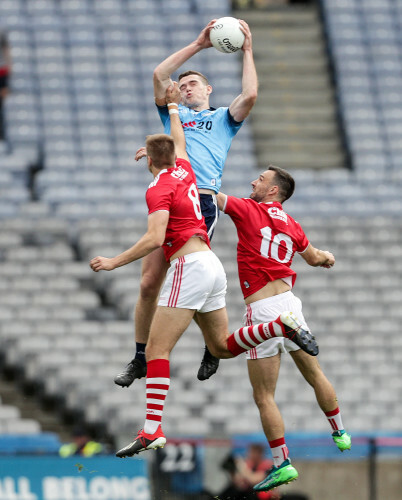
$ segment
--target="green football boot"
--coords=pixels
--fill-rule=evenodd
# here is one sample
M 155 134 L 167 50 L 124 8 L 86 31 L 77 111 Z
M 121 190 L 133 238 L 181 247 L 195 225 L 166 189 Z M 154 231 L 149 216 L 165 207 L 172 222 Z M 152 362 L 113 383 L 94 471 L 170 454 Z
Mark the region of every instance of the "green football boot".
M 278 467 L 273 466 L 270 470 L 268 476 L 261 482 L 252 488 L 256 491 L 268 491 L 297 479 L 298 477 L 298 473 L 296 469 L 291 465 L 290 459 L 287 459 Z
M 351 440 L 351 435 L 349 434 L 344 430 L 340 431 L 335 431 L 332 435 L 334 441 L 339 450 L 342 452 L 346 450 L 350 450 L 352 445 Z

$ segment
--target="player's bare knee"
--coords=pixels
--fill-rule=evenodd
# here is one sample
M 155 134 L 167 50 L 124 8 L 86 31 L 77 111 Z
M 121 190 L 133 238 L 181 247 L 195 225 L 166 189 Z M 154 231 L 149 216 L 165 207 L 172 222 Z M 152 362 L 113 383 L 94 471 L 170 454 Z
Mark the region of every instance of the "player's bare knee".
M 142 300 L 149 301 L 153 301 L 157 300 L 160 288 L 160 284 L 158 279 L 153 275 L 144 275 L 141 280 L 140 289 L 140 293 Z
M 208 348 L 211 354 L 216 357 L 220 359 L 226 359 L 231 358 L 234 356 L 228 350 L 225 345 L 221 345 L 211 344 L 213 345 L 208 345 Z
M 208 349 L 212 355 L 216 357 L 221 359 L 221 356 L 222 350 L 219 348 L 220 347 L 213 344 L 208 344 Z
M 264 390 L 265 391 L 259 390 L 254 390 L 253 392 L 253 396 L 256 406 L 261 410 L 269 406 L 271 401 L 273 401 L 273 395 L 272 395 Z

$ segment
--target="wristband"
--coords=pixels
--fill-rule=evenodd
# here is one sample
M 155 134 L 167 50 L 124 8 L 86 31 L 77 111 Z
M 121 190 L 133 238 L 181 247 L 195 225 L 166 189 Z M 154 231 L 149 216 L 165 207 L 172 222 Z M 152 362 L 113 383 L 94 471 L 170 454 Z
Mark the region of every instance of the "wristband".
M 167 105 L 168 107 L 173 106 L 179 107 L 178 106 L 178 104 L 173 102 L 172 103 L 168 103 Z
M 169 115 L 175 114 L 179 114 L 179 113 L 178 109 L 169 109 Z

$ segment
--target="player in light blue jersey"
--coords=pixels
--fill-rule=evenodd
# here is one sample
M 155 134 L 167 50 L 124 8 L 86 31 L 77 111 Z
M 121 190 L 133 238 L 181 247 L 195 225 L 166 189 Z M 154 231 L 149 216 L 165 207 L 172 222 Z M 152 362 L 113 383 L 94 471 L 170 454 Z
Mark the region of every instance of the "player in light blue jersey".
M 216 194 L 219 190 L 225 162 L 233 138 L 250 112 L 257 98 L 258 83 L 252 48 L 252 37 L 248 24 L 241 20 L 241 29 L 246 37 L 242 48 L 243 54 L 242 93 L 233 100 L 229 107 L 211 108 L 209 101 L 212 88 L 206 76 L 196 71 L 187 71 L 181 74 L 178 81 L 182 101 L 179 112 L 186 138 L 188 156 L 196 176 L 200 195 L 201 209 L 211 238 L 218 219 Z M 145 348 L 160 289 L 165 277 L 168 266 L 163 256 L 163 251 L 156 250 L 143 259 L 140 293 L 135 310 L 135 326 L 137 351 L 135 357 L 115 379 L 115 383 L 123 387 L 128 387 L 136 379 L 146 376 Z M 166 133 L 170 134 L 170 122 L 166 98 L 166 91 L 172 84 L 171 75 L 193 56 L 202 50 L 212 47 L 209 34 L 215 20 L 211 20 L 201 32 L 195 41 L 170 56 L 156 67 L 153 75 L 155 100 Z M 199 380 L 205 380 L 215 373 L 218 367 L 219 360 L 211 355 L 206 348 L 198 375 Z M 145 152 L 142 148 L 137 154 L 137 159 L 144 156 Z
M 179 113 L 185 134 L 187 143 L 187 153 L 191 159 L 193 168 L 196 174 L 198 188 L 201 190 L 205 189 L 213 191 L 215 193 L 219 192 L 221 185 L 221 179 L 226 158 L 233 138 L 241 127 L 242 122 L 236 122 L 232 117 L 227 107 L 221 107 L 217 109 L 211 108 L 200 111 L 196 111 L 180 104 L 179 109 Z M 167 106 L 158 107 L 159 114 L 165 129 L 165 134 L 170 134 L 170 123 Z

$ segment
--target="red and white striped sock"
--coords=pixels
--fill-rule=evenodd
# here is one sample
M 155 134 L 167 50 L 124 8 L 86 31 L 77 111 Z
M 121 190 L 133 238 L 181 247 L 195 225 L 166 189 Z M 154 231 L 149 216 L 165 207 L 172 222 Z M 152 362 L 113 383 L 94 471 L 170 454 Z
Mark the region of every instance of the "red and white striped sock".
M 253 348 L 271 338 L 276 337 L 283 337 L 284 327 L 279 316 L 276 320 L 269 323 L 262 323 L 252 326 L 243 327 L 235 331 L 227 340 L 227 349 L 235 356 L 245 352 Z
M 279 467 L 287 458 L 288 460 L 289 452 L 284 437 L 269 442 L 269 446 L 270 446 L 273 459 L 274 466 Z
M 345 429 L 344 428 L 339 407 L 335 408 L 337 409 L 328 412 L 324 412 L 329 422 L 333 432 L 337 431 L 341 431 Z
M 170 381 L 170 368 L 169 361 L 165 359 L 155 359 L 147 363 L 146 394 L 146 418 L 144 426 L 144 432 L 151 435 L 155 433 L 159 425 L 161 425 L 163 410 L 167 393 L 169 389 Z

